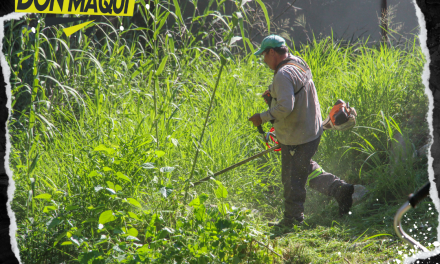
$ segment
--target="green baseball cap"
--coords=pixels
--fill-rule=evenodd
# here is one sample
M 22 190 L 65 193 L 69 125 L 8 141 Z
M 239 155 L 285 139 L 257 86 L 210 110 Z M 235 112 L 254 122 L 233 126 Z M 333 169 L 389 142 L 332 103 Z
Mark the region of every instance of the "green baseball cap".
M 256 52 L 255 51 L 254 55 L 259 55 L 265 50 L 268 48 L 274 48 L 278 47 L 285 46 L 285 40 L 281 37 L 277 35 L 270 35 L 266 37 L 262 41 L 260 49 Z

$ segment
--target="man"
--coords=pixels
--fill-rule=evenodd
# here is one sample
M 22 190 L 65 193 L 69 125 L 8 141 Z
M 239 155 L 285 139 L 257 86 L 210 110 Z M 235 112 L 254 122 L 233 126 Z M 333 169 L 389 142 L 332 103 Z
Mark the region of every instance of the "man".
M 264 94 L 269 93 L 272 97 L 270 110 L 261 113 L 257 113 L 248 119 L 256 126 L 272 120 L 275 129 L 277 140 L 281 145 L 282 165 L 282 182 L 284 186 L 284 200 L 285 208 L 284 217 L 279 223 L 269 223 L 268 226 L 290 227 L 294 224 L 302 224 L 304 219 L 304 204 L 306 196 L 306 187 L 307 182 L 310 187 L 322 193 L 335 198 L 339 206 L 339 212 L 341 216 L 348 213 L 352 203 L 352 195 L 354 191 L 354 185 L 346 183 L 342 180 L 328 172 L 324 172 L 317 163 L 311 159 L 317 150 L 323 130 L 319 101 L 312 77 L 310 69 L 303 59 L 289 54 L 283 38 L 276 35 L 270 35 L 264 39 L 259 50 L 254 54 L 264 56 L 264 61 L 274 72 L 273 82 Z

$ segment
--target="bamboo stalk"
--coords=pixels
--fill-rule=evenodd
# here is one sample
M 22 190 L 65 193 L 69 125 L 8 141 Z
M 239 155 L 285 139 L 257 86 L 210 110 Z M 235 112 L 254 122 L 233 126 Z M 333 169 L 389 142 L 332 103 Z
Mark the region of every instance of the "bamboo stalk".
M 211 97 L 210 104 L 205 120 L 205 121 L 200 138 L 198 142 L 197 142 L 199 146 L 201 142 L 202 141 L 203 137 L 209 117 L 215 95 L 218 85 L 222 72 L 225 62 L 222 62 L 222 64 L 219 71 L 215 87 Z M 188 179 L 189 182 L 192 179 L 193 173 L 196 165 L 199 152 L 199 148 L 200 147 L 196 146 L 197 148 L 193 164 L 190 175 Z M 185 189 L 184 204 L 186 201 L 187 195 L 190 184 L 189 186 L 188 183 Z

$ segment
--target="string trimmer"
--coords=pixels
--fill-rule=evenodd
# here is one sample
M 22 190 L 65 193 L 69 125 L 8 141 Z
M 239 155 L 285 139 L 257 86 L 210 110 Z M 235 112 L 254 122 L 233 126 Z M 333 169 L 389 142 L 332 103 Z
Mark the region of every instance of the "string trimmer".
M 258 127 L 258 131 L 262 134 L 267 146 L 270 148 L 257 154 L 240 162 L 233 165 L 227 168 L 215 173 L 212 175 L 204 178 L 193 184 L 193 186 L 196 186 L 210 179 L 226 172 L 244 164 L 261 156 L 272 151 L 279 151 L 281 146 L 274 139 L 275 136 L 273 127 L 265 136 L 265 133 L 260 124 Z M 270 108 L 270 94 L 265 94 L 262 96 Z M 269 143 L 269 137 L 271 138 L 273 142 L 275 142 L 276 146 L 270 147 L 268 141 Z M 271 122 L 273 123 L 272 119 Z
M 351 107 L 343 101 L 339 99 L 335 104 L 331 110 L 329 115 L 323 122 L 323 130 L 338 130 L 343 131 L 352 128 L 356 122 L 355 118 L 357 115 L 355 109 Z M 274 128 L 272 127 L 269 132 L 265 133 L 261 125 L 259 125 L 258 128 L 259 133 L 262 135 L 266 144 L 269 149 L 261 152 L 253 156 L 231 166 L 227 168 L 217 172 L 210 176 L 204 178 L 193 184 L 192 186 L 196 186 L 208 180 L 212 177 L 216 177 L 230 170 L 242 165 L 263 155 L 272 151 L 280 151 L 281 147 L 279 143 L 275 140 L 275 136 L 276 137 Z M 270 93 L 266 93 L 262 95 L 269 108 L 272 100 Z M 269 143 L 269 139 L 276 144 L 274 145 L 276 146 L 270 147 Z M 269 121 L 273 124 L 273 120 Z
M 430 252 L 427 248 L 423 246 L 417 241 L 406 233 L 403 229 L 401 225 L 401 219 L 405 214 L 409 210 L 416 207 L 418 203 L 424 199 L 429 193 L 430 186 L 430 182 L 428 182 L 419 190 L 414 194 L 410 194 L 408 201 L 400 207 L 396 214 L 394 218 L 394 229 L 399 238 L 413 247 L 414 249 L 423 251 L 424 252 Z

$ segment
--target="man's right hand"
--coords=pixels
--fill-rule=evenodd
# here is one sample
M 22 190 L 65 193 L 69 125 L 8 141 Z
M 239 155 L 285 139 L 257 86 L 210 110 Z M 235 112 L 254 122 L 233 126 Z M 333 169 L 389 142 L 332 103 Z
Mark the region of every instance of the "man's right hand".
M 269 104 L 269 102 L 267 102 L 266 98 L 263 97 L 267 94 L 271 95 L 270 94 L 270 92 L 271 91 L 267 90 L 262 94 L 262 96 L 267 104 Z
M 262 120 L 259 113 L 257 113 L 255 114 L 247 120 L 253 122 L 254 126 L 258 127 L 259 126 L 262 124 Z

